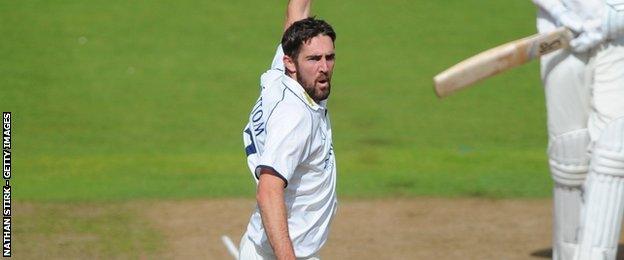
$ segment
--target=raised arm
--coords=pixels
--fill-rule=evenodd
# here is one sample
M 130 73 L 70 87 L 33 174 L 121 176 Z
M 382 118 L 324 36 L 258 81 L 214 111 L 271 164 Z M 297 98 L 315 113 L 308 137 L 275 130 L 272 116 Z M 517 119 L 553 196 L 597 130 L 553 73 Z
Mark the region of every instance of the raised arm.
M 284 27 L 284 31 L 291 25 L 295 22 L 309 17 L 310 13 L 311 0 L 290 0 L 287 7 L 286 17 Z

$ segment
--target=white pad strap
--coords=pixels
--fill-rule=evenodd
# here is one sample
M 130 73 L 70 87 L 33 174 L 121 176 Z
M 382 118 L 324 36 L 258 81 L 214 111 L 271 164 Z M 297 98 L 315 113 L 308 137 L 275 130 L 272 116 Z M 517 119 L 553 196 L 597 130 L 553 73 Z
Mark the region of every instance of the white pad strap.
M 624 36 L 624 0 L 606 0 L 606 5 L 605 16 L 603 24 L 603 28 L 604 34 L 607 39 L 616 39 L 620 37 Z
M 596 155 L 592 162 L 592 166 L 593 170 L 602 174 L 609 175 L 613 175 L 619 177 L 624 177 L 624 153 L 605 150 L 600 149 L 596 149 L 594 152 Z
M 603 174 L 612 175 L 620 177 L 624 177 L 624 117 L 621 117 L 608 124 L 602 132 L 600 137 L 593 152 L 595 154 L 592 159 L 592 170 L 594 170 L 598 173 Z
M 558 184 L 566 186 L 581 186 L 585 180 L 588 169 L 589 161 L 589 157 L 587 153 L 587 149 L 590 139 L 587 129 L 581 129 L 568 132 L 555 137 L 551 139 L 548 150 L 550 168 L 553 180 Z

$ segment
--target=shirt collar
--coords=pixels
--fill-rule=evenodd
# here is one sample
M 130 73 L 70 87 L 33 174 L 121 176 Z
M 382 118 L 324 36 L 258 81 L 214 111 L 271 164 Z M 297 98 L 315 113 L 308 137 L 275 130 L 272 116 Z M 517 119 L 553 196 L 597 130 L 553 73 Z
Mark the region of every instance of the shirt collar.
M 311 98 L 300 84 L 295 80 L 288 76 L 285 73 L 282 77 L 282 81 L 286 87 L 287 87 L 300 99 L 305 103 L 312 109 L 316 111 L 316 110 L 321 109 L 326 109 L 327 99 L 321 101 L 317 103 Z

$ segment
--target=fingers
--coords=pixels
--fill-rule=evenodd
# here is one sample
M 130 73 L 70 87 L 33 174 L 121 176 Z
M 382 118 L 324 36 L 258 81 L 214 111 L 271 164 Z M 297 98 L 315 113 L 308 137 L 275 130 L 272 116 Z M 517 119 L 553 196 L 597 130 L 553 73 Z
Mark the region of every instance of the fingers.
M 573 51 L 578 53 L 585 52 L 594 47 L 600 44 L 605 40 L 605 36 L 602 31 L 599 21 L 589 20 L 583 24 L 583 29 L 581 34 L 570 42 L 570 46 Z
M 573 51 L 578 53 L 585 52 L 594 47 L 600 44 L 603 40 L 603 36 L 601 33 L 593 31 L 584 32 L 576 38 L 570 41 L 570 46 Z

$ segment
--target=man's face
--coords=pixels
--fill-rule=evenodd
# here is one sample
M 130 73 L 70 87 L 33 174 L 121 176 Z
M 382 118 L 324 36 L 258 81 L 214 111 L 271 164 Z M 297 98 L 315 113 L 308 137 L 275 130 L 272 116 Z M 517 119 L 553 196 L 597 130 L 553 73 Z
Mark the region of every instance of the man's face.
M 289 58 L 285 58 L 287 69 L 291 72 L 291 76 L 296 76 L 296 79 L 314 101 L 318 102 L 327 99 L 330 93 L 331 81 L 335 58 L 334 44 L 331 38 L 325 35 L 319 35 L 302 44 L 298 57 L 293 63 Z

